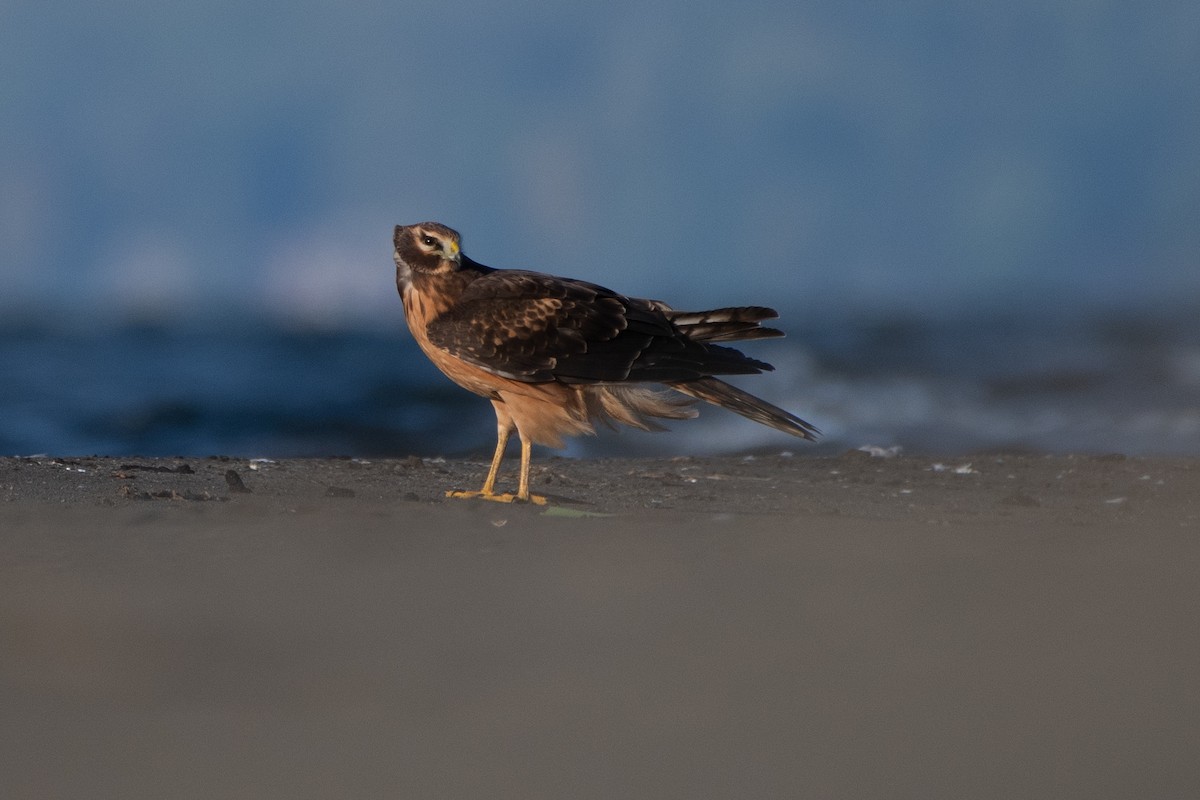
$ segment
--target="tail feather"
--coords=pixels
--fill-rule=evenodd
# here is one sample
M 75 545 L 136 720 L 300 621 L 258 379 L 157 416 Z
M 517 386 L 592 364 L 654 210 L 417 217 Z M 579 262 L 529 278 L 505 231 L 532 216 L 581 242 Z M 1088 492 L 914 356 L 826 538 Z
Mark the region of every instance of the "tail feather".
M 813 425 L 782 409 L 716 378 L 709 377 L 697 380 L 670 384 L 671 388 L 682 393 L 727 409 L 754 421 L 807 440 L 815 440 L 819 432 Z
M 783 332 L 773 328 L 761 328 L 760 321 L 767 319 L 775 319 L 778 315 L 776 311 L 765 307 L 751 306 L 747 307 L 733 307 L 694 312 L 686 312 L 664 309 L 668 319 L 690 339 L 699 342 L 722 342 L 781 337 Z

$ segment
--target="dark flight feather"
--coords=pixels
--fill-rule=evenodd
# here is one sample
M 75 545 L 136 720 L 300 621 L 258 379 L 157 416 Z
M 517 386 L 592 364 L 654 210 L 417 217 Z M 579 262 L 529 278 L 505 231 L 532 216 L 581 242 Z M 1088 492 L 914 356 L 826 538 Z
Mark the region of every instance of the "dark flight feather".
M 712 375 L 753 374 L 773 369 L 769 364 L 748 357 L 733 348 L 707 343 L 779 335 L 775 330 L 759 328 L 757 320 L 776 316 L 770 309 L 753 308 L 681 313 L 654 301 L 631 299 L 592 283 L 518 270 L 489 270 L 468 284 L 453 306 L 427 326 L 430 342 L 471 363 L 505 377 L 527 382 L 561 381 L 565 383 L 666 382 L 688 381 Z
M 784 432 L 809 440 L 814 440 L 820 433 L 816 427 L 783 409 L 716 378 L 710 377 L 693 381 L 669 384 L 674 390 L 725 408 L 752 420 Z

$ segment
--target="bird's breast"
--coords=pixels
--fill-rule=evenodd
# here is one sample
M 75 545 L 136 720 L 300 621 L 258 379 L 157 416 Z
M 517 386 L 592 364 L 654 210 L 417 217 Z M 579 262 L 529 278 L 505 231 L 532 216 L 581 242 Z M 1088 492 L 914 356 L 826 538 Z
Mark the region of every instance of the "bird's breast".
M 410 328 L 415 322 L 424 327 L 454 307 L 462 292 L 460 287 L 449 281 L 421 280 L 427 276 L 414 274 L 413 279 L 400 286 L 400 292 L 404 305 L 406 316 L 410 317 Z
M 428 325 L 448 308 L 437 297 L 422 291 L 415 285 L 410 283 L 401 290 L 406 321 L 411 333 L 421 350 L 441 371 L 457 383 L 472 392 L 486 396 L 494 396 L 494 390 L 484 379 L 483 371 L 469 365 L 432 343 L 428 336 Z
M 427 341 L 426 332 L 428 325 L 444 311 L 433 299 L 418 289 L 411 282 L 401 288 L 401 294 L 407 325 L 419 342 Z

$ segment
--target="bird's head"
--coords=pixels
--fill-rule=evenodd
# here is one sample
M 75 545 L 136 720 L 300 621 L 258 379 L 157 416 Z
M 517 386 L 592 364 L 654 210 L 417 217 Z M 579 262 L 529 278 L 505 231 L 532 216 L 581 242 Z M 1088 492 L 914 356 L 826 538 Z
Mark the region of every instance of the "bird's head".
M 461 239 L 457 231 L 436 222 L 427 222 L 406 226 L 396 226 L 394 233 L 394 258 L 397 268 L 402 272 L 415 272 L 431 274 L 452 272 L 458 269 L 462 262 Z

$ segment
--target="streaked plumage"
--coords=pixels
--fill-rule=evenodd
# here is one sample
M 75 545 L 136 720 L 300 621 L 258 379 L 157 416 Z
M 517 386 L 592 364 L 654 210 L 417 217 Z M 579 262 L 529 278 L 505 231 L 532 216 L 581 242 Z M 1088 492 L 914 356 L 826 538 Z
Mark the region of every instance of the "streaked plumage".
M 714 377 L 718 375 L 754 374 L 774 368 L 719 343 L 783 336 L 781 331 L 759 324 L 778 315 L 765 307 L 725 308 L 699 312 L 679 312 L 658 301 L 626 297 L 596 284 L 529 271 L 494 269 L 475 262 L 462 252 L 460 234 L 444 225 L 431 222 L 394 228 L 397 282 L 409 328 L 422 350 L 445 374 L 461 386 L 492 401 L 498 420 L 498 445 L 481 492 L 450 492 L 454 496 L 543 501 L 528 492 L 530 444 L 561 446 L 563 436 L 595 433 L 592 422 L 620 423 L 648 430 L 660 429 L 655 418 L 684 419 L 696 416 L 690 400 L 645 385 L 661 383 L 680 393 L 721 406 L 766 425 L 811 441 L 817 432 L 808 422 Z M 518 494 L 496 494 L 493 489 L 507 440 L 515 428 L 523 444 Z

